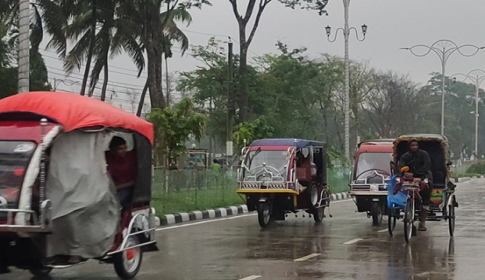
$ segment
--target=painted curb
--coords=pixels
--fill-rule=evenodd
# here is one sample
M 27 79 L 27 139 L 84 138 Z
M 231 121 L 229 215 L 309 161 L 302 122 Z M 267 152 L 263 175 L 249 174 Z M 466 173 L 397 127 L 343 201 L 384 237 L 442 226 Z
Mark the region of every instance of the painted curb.
M 197 220 L 208 219 L 230 216 L 240 214 L 248 213 L 248 209 L 246 205 L 239 205 L 237 206 L 231 206 L 220 208 L 204 210 L 205 211 L 193 211 L 186 213 L 168 214 L 161 218 L 158 223 L 156 222 L 157 226 L 163 225 L 168 225 Z
M 351 198 L 350 194 L 347 192 L 340 192 L 342 193 L 331 194 L 330 198 L 332 199 L 330 200 L 342 200 L 346 199 Z
M 237 206 L 231 206 L 220 208 L 204 210 L 205 211 L 193 211 L 186 213 L 168 214 L 161 218 L 155 216 L 155 223 L 157 227 L 191 221 L 206 219 L 210 219 L 248 213 L 247 205 L 239 205 Z M 350 198 L 350 195 L 346 192 L 340 192 L 342 193 L 331 194 L 331 200 L 342 200 Z

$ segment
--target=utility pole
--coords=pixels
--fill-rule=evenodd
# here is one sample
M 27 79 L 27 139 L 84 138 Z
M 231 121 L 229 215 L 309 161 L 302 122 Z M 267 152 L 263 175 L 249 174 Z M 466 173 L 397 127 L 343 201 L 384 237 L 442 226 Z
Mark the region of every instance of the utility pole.
M 30 17 L 30 4 L 29 0 L 19 0 L 19 40 L 18 63 L 18 93 L 29 92 L 30 86 L 30 33 L 29 19 Z
M 227 122 L 226 153 L 227 159 L 229 164 L 229 158 L 233 156 L 233 144 L 232 140 L 233 128 L 233 121 L 235 108 L 234 107 L 233 81 L 233 44 L 229 36 L 228 47 L 228 73 L 227 106 Z

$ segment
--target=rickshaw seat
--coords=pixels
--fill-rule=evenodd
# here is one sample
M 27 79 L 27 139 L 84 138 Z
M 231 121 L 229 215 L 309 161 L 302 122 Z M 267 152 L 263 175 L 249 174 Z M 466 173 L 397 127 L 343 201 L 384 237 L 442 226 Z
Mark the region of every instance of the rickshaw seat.
M 308 182 L 311 181 L 312 176 L 311 175 L 311 171 L 310 167 L 297 167 L 296 174 L 297 177 L 299 181 L 304 181 Z

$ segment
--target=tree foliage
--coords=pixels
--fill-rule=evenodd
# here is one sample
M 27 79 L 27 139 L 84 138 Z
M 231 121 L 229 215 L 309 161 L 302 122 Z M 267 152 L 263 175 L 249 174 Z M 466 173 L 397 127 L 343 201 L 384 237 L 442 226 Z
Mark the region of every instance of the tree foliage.
M 305 48 L 292 49 L 285 44 L 277 43 L 278 52 L 274 54 L 267 54 L 257 58 L 248 68 L 248 80 L 251 106 L 248 111 L 250 121 L 236 123 L 233 139 L 238 149 L 243 143 L 243 139 L 247 139 L 248 143 L 254 138 L 269 137 L 309 138 L 328 142 L 330 157 L 345 161 L 342 153 L 344 142 L 344 109 L 343 105 L 344 79 L 344 65 L 341 58 L 324 55 L 312 58 L 307 55 Z M 413 133 L 439 133 L 440 122 L 441 94 L 440 89 L 441 77 L 433 72 L 429 83 L 423 86 L 411 81 L 408 77 L 392 71 L 382 71 L 372 68 L 369 63 L 352 61 L 350 71 L 351 144 L 354 145 L 358 136 L 362 139 L 370 139 L 380 137 L 396 137 L 402 134 Z M 200 111 L 209 114 L 208 107 L 212 103 L 207 133 L 217 138 L 223 146 L 227 131 L 227 61 L 220 46 L 212 39 L 207 46 L 193 46 L 191 52 L 193 57 L 203 62 L 203 66 L 193 71 L 182 73 L 178 89 L 193 99 Z M 475 109 L 469 98 L 474 91 L 474 85 L 458 82 L 452 84 L 447 80 L 447 93 L 446 134 L 450 140 L 453 153 L 458 155 L 463 145 L 473 148 L 474 116 L 469 112 Z M 235 72 L 234 81 L 234 88 L 240 87 L 241 81 L 239 74 Z M 485 131 L 485 125 L 480 124 L 479 131 Z M 240 62 L 239 57 L 235 56 L 235 66 Z M 479 139 L 485 137 L 485 133 Z
M 198 142 L 204 136 L 206 125 L 208 120 L 206 115 L 201 113 L 196 112 L 193 101 L 189 98 L 185 98 L 172 108 L 167 108 L 163 109 L 157 108 L 152 109 L 149 115 L 149 120 L 154 124 L 155 138 L 155 153 L 158 164 L 169 164 L 166 160 L 177 157 L 182 152 L 186 150 L 184 143 L 189 140 L 192 135 Z
M 239 80 L 238 96 L 237 101 L 239 107 L 238 116 L 240 122 L 244 122 L 250 119 L 249 112 L 249 108 L 254 105 L 250 101 L 250 92 L 248 62 L 248 51 L 256 33 L 261 19 L 264 12 L 267 7 L 274 0 L 249 0 L 243 13 L 239 8 L 241 1 L 233 0 L 229 0 L 234 15 L 238 24 L 239 42 L 239 50 L 240 60 L 238 68 Z M 327 14 L 325 9 L 329 0 L 279 0 L 277 1 L 292 9 L 299 7 L 310 10 L 317 10 L 320 15 Z M 254 18 L 252 25 L 248 23 Z

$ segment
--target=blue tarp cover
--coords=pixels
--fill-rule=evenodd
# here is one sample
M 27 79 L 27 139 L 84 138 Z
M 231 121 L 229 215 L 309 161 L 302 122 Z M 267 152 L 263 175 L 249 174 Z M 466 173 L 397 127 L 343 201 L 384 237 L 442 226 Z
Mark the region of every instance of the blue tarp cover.
M 397 175 L 395 175 L 389 180 L 388 185 L 388 193 L 387 198 L 388 204 L 388 208 L 391 209 L 393 205 L 400 207 L 405 207 L 407 199 L 407 191 L 400 191 L 396 194 L 394 196 L 393 192 L 396 186 L 396 179 Z

